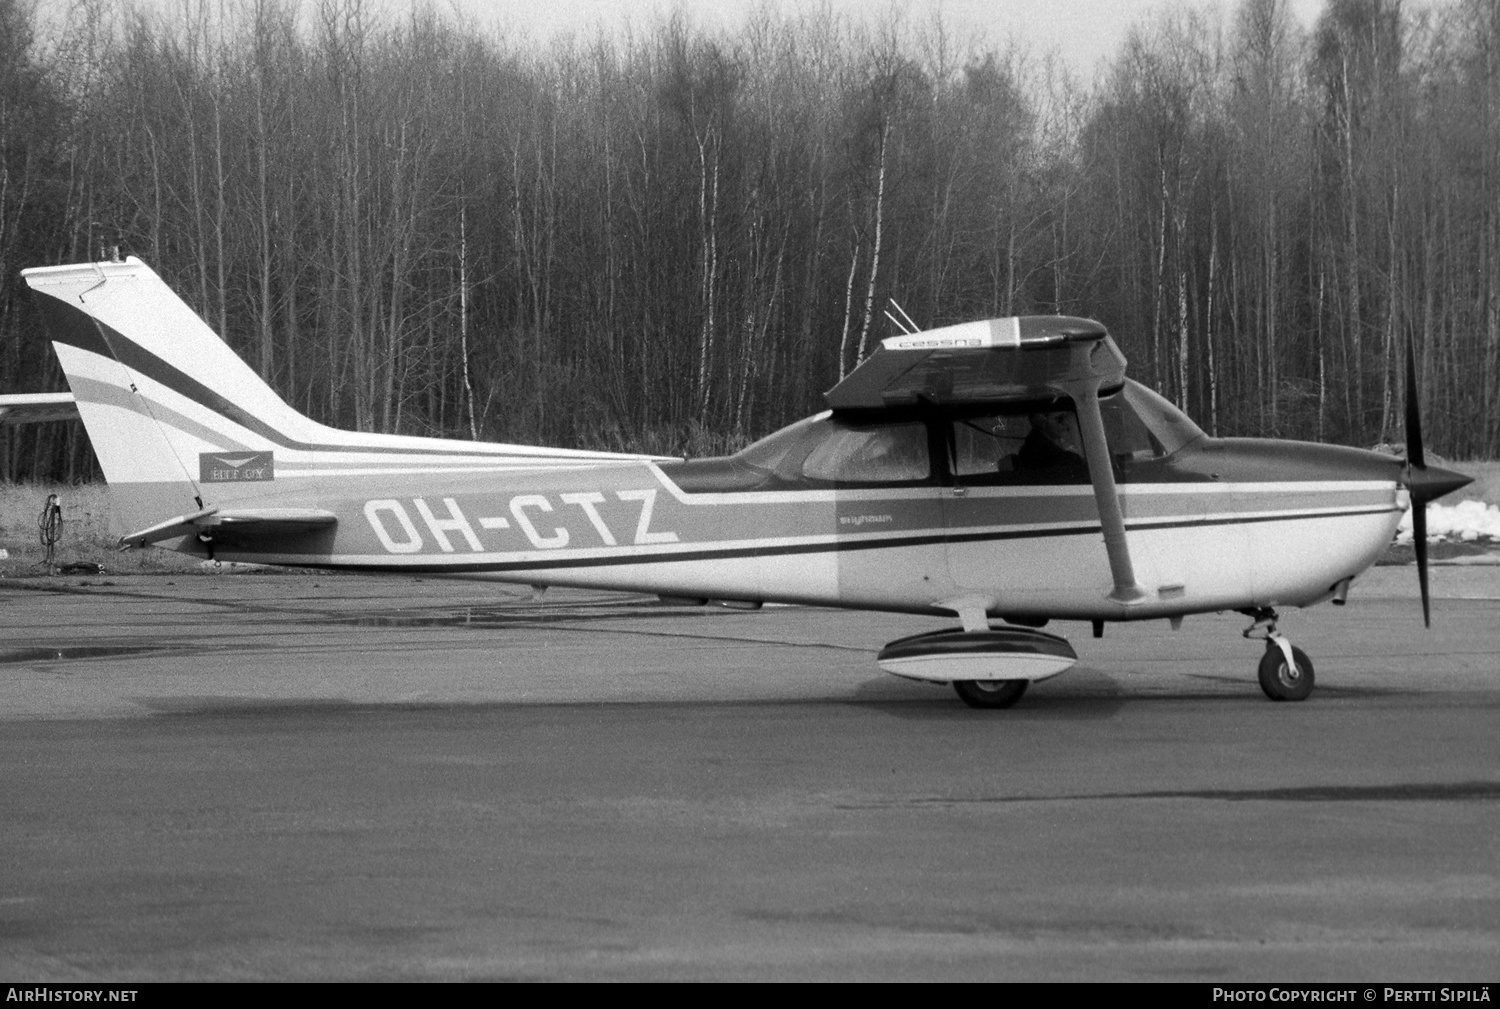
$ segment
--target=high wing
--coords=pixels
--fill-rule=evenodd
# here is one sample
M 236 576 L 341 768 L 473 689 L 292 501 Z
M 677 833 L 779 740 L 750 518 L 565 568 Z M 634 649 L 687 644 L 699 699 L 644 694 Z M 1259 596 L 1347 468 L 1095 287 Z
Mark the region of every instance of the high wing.
M 901 406 L 979 404 L 1049 400 L 1078 393 L 1089 387 L 1107 390 L 1120 387 L 1125 378 L 1126 360 L 1102 324 L 1089 319 L 1061 316 L 1026 316 L 977 321 L 885 339 L 877 351 L 825 395 L 829 406 L 836 411 L 876 410 Z
M 40 422 L 75 419 L 80 416 L 73 394 L 64 393 L 8 394 L 0 395 L 0 424 Z
M 1070 399 L 1075 406 L 1114 585 L 1109 598 L 1123 604 L 1139 603 L 1147 597 L 1136 581 L 1099 404 L 1100 394 L 1118 389 L 1124 383 L 1126 360 L 1103 325 L 1093 320 L 1064 316 L 1026 316 L 977 321 L 885 339 L 878 350 L 825 395 L 833 411 L 855 414 L 901 407 L 947 407 Z M 966 625 L 979 623 L 983 614 L 965 615 Z

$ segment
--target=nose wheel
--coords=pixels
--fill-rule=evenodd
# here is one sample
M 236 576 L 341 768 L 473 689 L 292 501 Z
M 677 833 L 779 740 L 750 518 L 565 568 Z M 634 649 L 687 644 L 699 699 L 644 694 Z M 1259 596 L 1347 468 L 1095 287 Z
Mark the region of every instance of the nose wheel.
M 1259 683 L 1264 693 L 1273 701 L 1299 701 L 1309 697 L 1314 685 L 1314 670 L 1309 658 L 1300 648 L 1286 645 L 1292 657 L 1287 657 L 1275 642 L 1271 641 L 1261 659 L 1258 671 Z
M 1278 615 L 1274 609 L 1247 611 L 1254 622 L 1243 634 L 1248 639 L 1265 638 L 1266 648 L 1258 666 L 1258 680 L 1263 692 L 1273 701 L 1302 701 L 1312 693 L 1315 678 L 1313 665 L 1305 652 L 1291 644 L 1287 638 L 1278 631 L 1276 626 Z

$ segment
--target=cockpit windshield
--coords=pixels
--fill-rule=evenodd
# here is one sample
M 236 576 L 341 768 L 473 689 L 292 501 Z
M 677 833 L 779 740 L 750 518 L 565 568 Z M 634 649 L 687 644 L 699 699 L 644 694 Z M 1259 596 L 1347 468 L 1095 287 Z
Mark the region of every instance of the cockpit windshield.
M 1133 455 L 1142 447 L 1134 442 L 1142 433 L 1148 440 L 1152 458 L 1170 456 L 1193 442 L 1206 436 L 1205 432 L 1168 400 L 1136 381 L 1127 380 L 1121 390 L 1113 396 L 1101 398 L 1101 409 L 1105 411 L 1107 433 L 1110 425 L 1110 409 L 1105 404 L 1117 399 L 1122 401 L 1115 409 L 1124 425 L 1118 430 L 1123 442 L 1118 447 L 1111 436 L 1111 451 L 1117 455 L 1127 451 Z

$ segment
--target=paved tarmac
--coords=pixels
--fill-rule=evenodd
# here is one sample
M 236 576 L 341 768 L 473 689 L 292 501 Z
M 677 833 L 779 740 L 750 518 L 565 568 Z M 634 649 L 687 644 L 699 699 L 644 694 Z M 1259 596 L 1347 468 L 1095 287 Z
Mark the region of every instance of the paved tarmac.
M 1411 568 L 1378 568 L 1356 584 L 1348 606 L 1289 613 L 1282 627 L 1317 663 L 1318 691 L 1301 705 L 1265 701 L 1253 679 L 1261 645 L 1241 640 L 1239 615 L 1110 627 L 1098 642 L 1084 625 L 1052 625 L 1075 642 L 1081 663 L 1003 712 L 966 709 L 947 688 L 895 680 L 873 665 L 884 641 L 941 624 L 930 619 L 785 607 L 753 613 L 627 597 L 448 582 L 318 574 L 0 579 L 0 982 L 237 979 L 1170 979 L 1206 981 L 1496 981 L 1500 961 L 1500 567 L 1435 568 L 1434 628 L 1424 632 Z

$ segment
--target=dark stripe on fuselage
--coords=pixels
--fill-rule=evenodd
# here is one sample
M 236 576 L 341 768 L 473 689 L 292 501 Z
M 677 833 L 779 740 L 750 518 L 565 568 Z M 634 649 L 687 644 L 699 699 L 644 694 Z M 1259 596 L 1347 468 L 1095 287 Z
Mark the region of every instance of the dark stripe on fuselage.
M 1102 533 L 1099 525 L 1080 527 L 983 533 L 945 534 L 774 546 L 753 546 L 677 552 L 534 561 L 395 565 L 300 561 L 276 561 L 289 566 L 410 574 L 470 574 L 595 568 L 599 567 L 672 563 L 861 551 L 937 545 L 1067 537 Z M 1366 508 L 1338 512 L 1128 523 L 1127 530 L 1156 530 L 1336 518 L 1375 514 L 1388 509 Z

